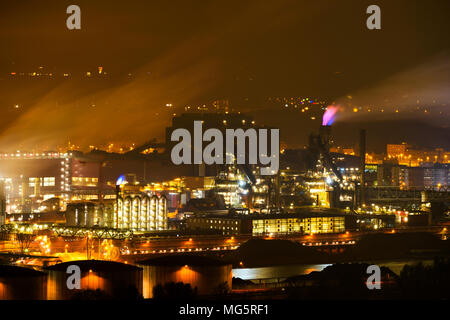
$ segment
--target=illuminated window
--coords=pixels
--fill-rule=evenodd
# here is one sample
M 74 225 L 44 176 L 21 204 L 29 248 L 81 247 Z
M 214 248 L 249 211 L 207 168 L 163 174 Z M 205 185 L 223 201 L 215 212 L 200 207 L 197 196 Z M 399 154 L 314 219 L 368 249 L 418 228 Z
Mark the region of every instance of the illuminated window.
M 98 178 L 86 177 L 72 177 L 72 185 L 75 186 L 93 187 L 97 186 L 98 182 Z
M 55 186 L 55 177 L 44 177 L 43 180 L 43 186 Z

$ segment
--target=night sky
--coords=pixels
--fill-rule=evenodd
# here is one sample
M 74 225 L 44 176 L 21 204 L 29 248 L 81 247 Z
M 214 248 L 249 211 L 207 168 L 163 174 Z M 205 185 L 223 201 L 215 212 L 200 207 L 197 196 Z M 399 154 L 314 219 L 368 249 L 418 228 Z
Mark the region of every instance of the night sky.
M 373 88 L 399 85 L 404 91 L 415 84 L 410 90 L 416 92 L 425 87 L 427 99 L 442 106 L 449 106 L 448 86 L 449 76 L 441 70 L 448 70 L 450 1 L 360 1 L 91 1 L 41 1 L 3 1 L 0 5 L 0 39 L 2 46 L 0 53 L 0 150 L 9 148 L 16 143 L 24 148 L 41 143 L 46 147 L 76 139 L 82 144 L 107 142 L 128 133 L 131 141 L 143 142 L 158 134 L 170 119 L 170 114 L 163 115 L 163 106 L 168 102 L 181 106 L 192 103 L 209 103 L 216 99 L 229 99 L 233 101 L 250 101 L 243 111 L 264 109 L 264 101 L 271 96 L 313 96 L 335 102 L 352 93 L 375 100 L 379 95 L 367 95 Z M 42 66 L 42 71 L 57 74 L 70 73 L 74 80 L 69 84 L 57 79 L 37 81 L 11 79 L 10 72 L 35 72 Z M 374 3 L 381 7 L 382 29 L 371 31 L 366 28 L 366 7 Z M 81 30 L 70 31 L 66 27 L 66 7 L 75 3 L 81 7 Z M 100 65 L 112 78 L 100 84 L 77 79 L 88 71 L 95 72 Z M 442 118 L 436 125 L 433 119 L 425 124 L 444 144 L 448 137 L 448 128 Z M 95 138 L 87 137 L 79 126 L 94 126 Z M 307 135 L 306 130 L 295 137 L 301 143 Z M 292 116 L 280 114 L 278 121 L 291 120 Z M 145 125 L 141 118 L 152 119 L 153 126 Z M 105 117 L 114 125 L 102 124 Z M 84 109 L 95 104 L 96 109 Z M 397 137 L 408 139 L 406 126 L 405 136 Z M 12 107 L 20 104 L 19 111 Z M 381 138 L 380 144 L 388 142 Z

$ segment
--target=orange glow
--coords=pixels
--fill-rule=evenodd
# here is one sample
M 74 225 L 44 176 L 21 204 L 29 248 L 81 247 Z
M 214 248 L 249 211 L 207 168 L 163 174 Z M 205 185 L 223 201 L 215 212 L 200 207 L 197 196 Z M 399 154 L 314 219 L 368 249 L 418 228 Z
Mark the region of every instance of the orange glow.
M 234 242 L 235 238 L 234 237 L 230 237 L 232 238 L 226 240 L 225 242 L 227 243 L 231 243 Z

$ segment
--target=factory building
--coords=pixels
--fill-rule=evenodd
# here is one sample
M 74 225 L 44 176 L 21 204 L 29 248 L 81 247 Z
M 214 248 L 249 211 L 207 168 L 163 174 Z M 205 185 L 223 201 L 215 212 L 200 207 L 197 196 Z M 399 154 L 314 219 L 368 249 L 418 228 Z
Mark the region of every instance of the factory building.
M 12 153 L 0 153 L 0 181 L 4 184 L 6 208 L 6 213 L 34 213 L 52 210 L 45 201 L 59 199 L 61 205 L 56 210 L 65 210 L 67 203 L 72 202 L 101 201 L 115 199 L 115 182 L 122 173 L 133 173 L 139 181 L 146 183 L 154 181 L 165 181 L 188 175 L 187 171 L 180 167 L 172 166 L 167 158 L 159 154 L 142 154 L 138 153 L 118 154 L 95 150 L 85 154 L 79 151 L 61 152 L 27 153 L 20 152 Z
M 308 216 L 284 215 L 265 215 L 253 219 L 252 224 L 252 235 L 286 234 L 297 233 L 306 234 L 329 233 L 341 233 L 345 232 L 345 217 L 342 215 L 312 215 Z
M 197 214 L 190 217 L 186 218 L 186 227 L 189 231 L 197 233 L 201 232 L 210 234 L 211 233 L 227 235 L 232 235 L 251 234 L 255 236 L 299 233 L 304 234 L 331 233 L 342 233 L 346 231 L 346 224 L 349 223 L 351 217 L 335 210 L 322 208 L 318 211 L 299 209 L 292 213 L 264 214 L 235 215 L 231 214 L 221 215 L 216 214 L 204 215 Z
M 121 185 L 117 187 L 118 191 L 118 195 L 116 200 L 105 200 L 101 202 L 79 202 L 69 203 L 65 213 L 67 226 L 86 227 L 98 227 L 120 229 L 131 229 L 137 231 L 151 231 L 166 230 L 168 227 L 168 215 L 167 200 L 164 195 L 158 195 L 154 193 L 144 191 L 142 186 L 136 185 Z
M 71 154 L 67 153 L 52 152 L 40 153 L 22 153 L 18 152 L 9 154 L 0 153 L 0 180 L 4 183 L 6 198 L 6 212 L 11 213 L 34 212 L 40 212 L 43 201 L 53 198 L 59 198 L 68 201 L 71 181 L 70 167 L 71 163 Z
M 120 229 L 132 229 L 142 231 L 146 231 L 167 230 L 167 201 L 164 195 L 159 197 L 155 195 L 151 196 L 147 195 L 136 195 L 132 196 L 130 195 L 124 198 L 119 197 L 117 200 L 117 212 L 114 218 L 114 227 Z
M 145 187 L 138 184 L 134 181 L 127 181 L 124 176 L 123 179 L 119 179 L 117 187 L 117 192 L 116 207 L 113 224 L 116 229 L 131 229 L 139 231 L 151 231 L 166 230 L 168 227 L 168 216 L 167 199 L 164 195 L 146 191 Z
M 69 226 L 92 227 L 97 226 L 95 227 L 114 228 L 115 200 L 107 200 L 101 203 L 95 202 L 82 202 L 70 203 L 67 205 L 67 209 L 65 213 L 66 221 L 66 225 Z
M 450 184 L 450 164 L 442 164 L 438 163 L 430 164 L 428 163 L 423 165 L 424 171 L 423 169 L 423 173 L 424 185 L 425 189 L 430 189 L 439 190 L 443 188 L 447 188 Z
M 186 220 L 186 227 L 189 231 L 194 232 L 202 232 L 214 234 L 230 235 L 251 234 L 252 230 L 252 220 L 248 216 L 218 215 L 207 215 L 205 216 L 198 216 L 188 217 Z

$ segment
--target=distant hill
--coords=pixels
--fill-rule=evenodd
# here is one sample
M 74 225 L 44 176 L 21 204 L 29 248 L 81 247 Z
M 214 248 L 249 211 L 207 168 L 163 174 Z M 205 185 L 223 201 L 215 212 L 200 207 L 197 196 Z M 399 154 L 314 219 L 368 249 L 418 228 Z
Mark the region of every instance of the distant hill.
M 322 263 L 328 260 L 328 254 L 322 253 L 313 249 L 288 240 L 274 240 L 252 239 L 241 245 L 237 250 L 236 250 L 225 256 L 226 259 L 232 261 L 234 265 L 238 266 L 241 261 L 244 267 L 257 267 L 292 264 L 315 263 Z
M 394 234 L 371 234 L 365 235 L 357 242 L 355 246 L 349 249 L 342 257 L 346 259 L 359 259 L 357 260 L 396 258 L 405 258 L 423 255 L 435 255 L 450 254 L 450 250 L 449 241 L 441 241 L 439 237 L 429 233 L 398 233 Z

